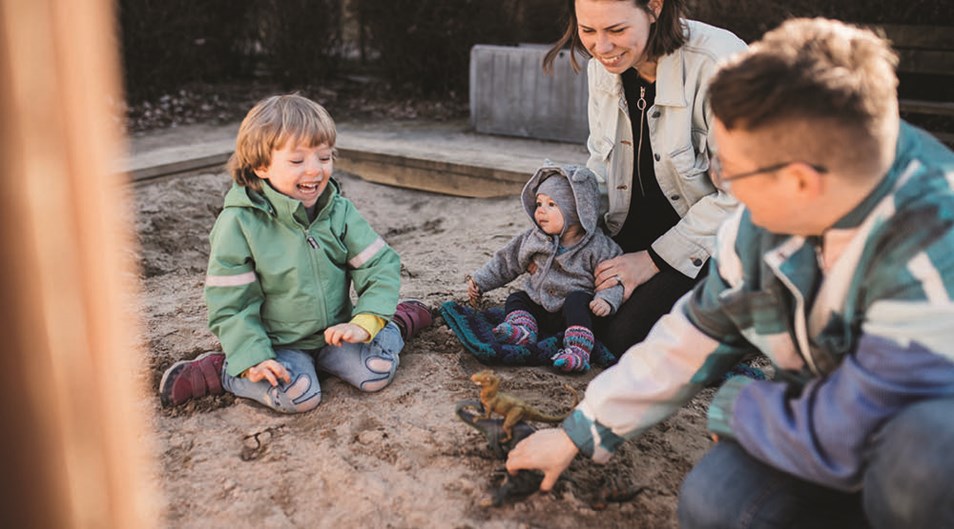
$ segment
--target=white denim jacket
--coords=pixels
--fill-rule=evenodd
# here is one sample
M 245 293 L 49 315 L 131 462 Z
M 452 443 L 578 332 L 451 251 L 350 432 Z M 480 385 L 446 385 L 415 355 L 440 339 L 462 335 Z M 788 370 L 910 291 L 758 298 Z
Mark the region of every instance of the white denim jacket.
M 720 60 L 745 49 L 745 43 L 730 32 L 695 21 L 686 21 L 688 41 L 674 52 L 659 59 L 656 74 L 656 95 L 654 105 L 646 109 L 656 177 L 662 191 L 682 220 L 653 243 L 652 249 L 674 268 L 689 277 L 696 277 L 715 246 L 715 236 L 719 225 L 737 206 L 737 201 L 714 186 L 708 177 L 709 155 L 713 145 L 712 115 L 706 98 L 708 83 Z M 590 155 L 587 165 L 597 176 L 603 201 L 604 222 L 611 235 L 618 233 L 625 221 L 630 205 L 635 146 L 629 112 L 620 76 L 608 72 L 596 59 L 588 62 L 588 112 L 590 133 L 587 144 Z

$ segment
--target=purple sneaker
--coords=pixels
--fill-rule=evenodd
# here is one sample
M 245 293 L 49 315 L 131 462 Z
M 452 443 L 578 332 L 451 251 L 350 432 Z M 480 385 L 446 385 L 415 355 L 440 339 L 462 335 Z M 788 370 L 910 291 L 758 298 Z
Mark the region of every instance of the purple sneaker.
M 224 353 L 214 352 L 207 352 L 191 360 L 184 360 L 176 362 L 165 371 L 159 385 L 160 400 L 163 406 L 173 406 L 182 404 L 191 399 L 209 395 L 218 395 L 224 392 L 221 383 L 221 375 L 225 358 Z

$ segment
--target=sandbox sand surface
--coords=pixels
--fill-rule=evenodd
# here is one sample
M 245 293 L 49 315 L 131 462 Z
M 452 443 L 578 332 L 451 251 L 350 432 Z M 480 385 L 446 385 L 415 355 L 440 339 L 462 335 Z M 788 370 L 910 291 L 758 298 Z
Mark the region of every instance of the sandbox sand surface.
M 152 392 L 142 398 L 142 409 L 151 412 L 164 526 L 178 528 L 527 528 L 629 527 L 661 529 L 675 527 L 676 493 L 683 477 L 710 445 L 705 429 L 705 407 L 711 395 L 708 391 L 662 425 L 626 444 L 608 465 L 599 465 L 578 457 L 551 494 L 537 494 L 498 508 L 483 506 L 504 465 L 494 458 L 480 434 L 455 418 L 455 403 L 478 395 L 468 376 L 485 367 L 464 349 L 441 320 L 406 345 L 395 382 L 380 393 L 364 394 L 335 378 L 322 378 L 323 401 L 315 411 L 298 416 L 283 416 L 251 402 L 227 396 L 201 399 L 175 409 L 161 409 L 155 390 L 164 369 L 174 362 L 220 347 L 207 328 L 202 291 L 208 252 L 207 236 L 230 183 L 224 172 L 170 178 L 133 187 L 137 232 L 141 249 L 140 310 L 148 359 L 141 375 Z M 465 277 L 529 222 L 516 198 L 466 199 L 376 185 L 339 172 L 344 192 L 402 258 L 402 297 L 417 297 L 435 307 L 447 300 L 465 301 Z M 581 392 L 598 371 L 570 377 L 544 367 L 496 367 L 506 390 L 551 413 L 563 413 L 572 401 L 561 384 L 568 383 Z M 630 491 L 622 502 L 599 501 L 615 490 Z M 488 295 L 489 302 L 501 303 L 509 291 L 503 288 Z

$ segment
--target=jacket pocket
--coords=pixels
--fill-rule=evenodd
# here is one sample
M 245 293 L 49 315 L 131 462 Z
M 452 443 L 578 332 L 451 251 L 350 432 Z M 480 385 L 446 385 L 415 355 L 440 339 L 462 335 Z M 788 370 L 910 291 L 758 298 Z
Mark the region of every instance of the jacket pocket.
M 300 296 L 279 296 L 275 298 L 267 298 L 261 309 L 261 319 L 271 340 L 275 343 L 285 344 L 292 343 L 317 332 L 322 328 L 316 312 L 316 307 Z
M 597 138 L 592 140 L 590 144 L 591 156 L 604 162 L 607 162 L 612 152 L 614 146 L 613 142 L 605 138 Z
M 708 160 L 705 155 L 697 155 L 693 145 L 687 145 L 671 153 L 669 157 L 675 171 L 682 179 L 695 179 L 705 175 L 708 169 Z

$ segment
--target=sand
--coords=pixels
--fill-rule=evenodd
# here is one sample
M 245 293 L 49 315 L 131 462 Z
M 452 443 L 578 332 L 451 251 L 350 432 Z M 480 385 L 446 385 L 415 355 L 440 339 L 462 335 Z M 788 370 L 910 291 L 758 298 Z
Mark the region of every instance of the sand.
M 705 411 L 711 389 L 650 433 L 626 443 L 609 465 L 599 465 L 578 457 L 551 494 L 537 493 L 497 508 L 483 506 L 502 475 L 503 462 L 494 459 L 480 434 L 455 418 L 455 403 L 477 397 L 478 391 L 467 377 L 485 367 L 464 349 L 441 319 L 406 345 L 395 381 L 380 393 L 364 394 L 335 378 L 322 378 L 323 400 L 317 410 L 298 416 L 283 416 L 252 402 L 227 396 L 203 398 L 174 409 L 161 408 L 156 390 L 161 374 L 172 362 L 220 348 L 216 338 L 207 330 L 202 290 L 208 251 L 207 236 L 230 183 L 225 172 L 173 177 L 133 187 L 141 266 L 139 309 L 144 328 L 143 349 L 148 359 L 142 370 L 143 384 L 152 391 L 142 397 L 142 408 L 150 413 L 163 527 L 185 528 L 335 527 L 426 528 L 632 527 L 661 529 L 675 527 L 676 494 L 685 474 L 710 445 L 705 429 Z M 464 199 L 378 185 L 338 172 L 345 193 L 373 226 L 403 257 L 401 296 L 419 298 L 435 307 L 445 301 L 466 299 L 465 276 L 483 263 L 499 247 L 528 224 L 517 199 Z M 544 367 L 496 367 L 506 390 L 553 414 L 565 411 L 571 402 L 561 384 L 568 383 L 582 392 L 598 370 L 572 377 Z M 509 291 L 503 288 L 488 295 L 488 302 L 501 303 Z M 607 490 L 628 491 L 615 501 L 606 501 Z

